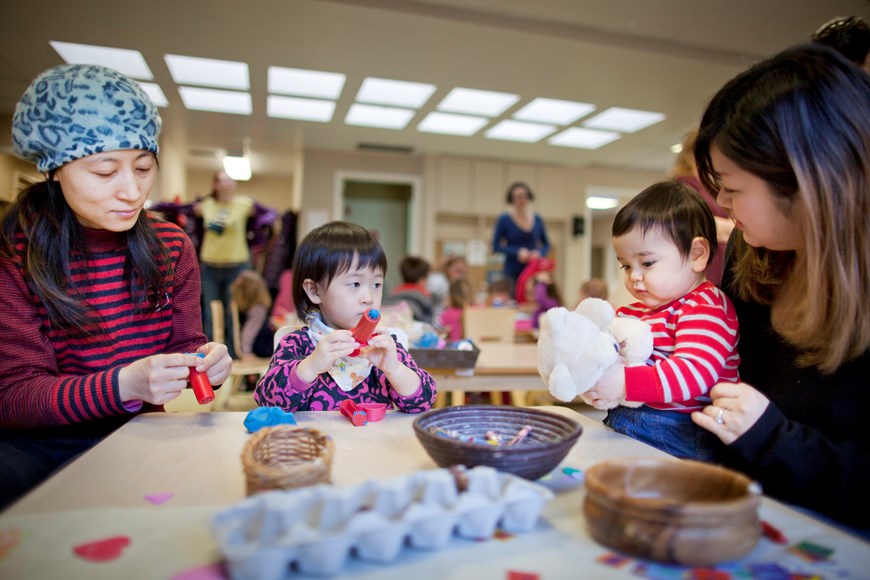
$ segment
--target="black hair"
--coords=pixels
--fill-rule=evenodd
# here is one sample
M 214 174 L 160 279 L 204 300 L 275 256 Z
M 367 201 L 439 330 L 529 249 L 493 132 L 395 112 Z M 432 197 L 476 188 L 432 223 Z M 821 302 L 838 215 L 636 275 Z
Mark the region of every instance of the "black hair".
M 15 201 L 5 212 L 0 223 L 0 255 L 12 259 L 20 250 L 25 281 L 45 308 L 51 325 L 82 335 L 90 335 L 98 322 L 78 291 L 71 270 L 72 261 L 88 254 L 84 236 L 84 229 L 65 200 L 59 181 L 52 181 L 53 171 L 45 180 L 34 184 L 21 191 Z M 120 233 L 127 241 L 124 280 L 129 286 L 134 303 L 145 304 L 144 309 L 158 309 L 165 306 L 169 282 L 173 276 L 173 266 L 168 251 L 158 236 L 152 224 L 156 218 L 142 211 L 133 227 L 129 231 Z
M 351 268 L 356 257 L 358 268 L 379 269 L 385 275 L 387 271 L 387 262 L 383 248 L 370 232 L 361 226 L 350 222 L 340 221 L 333 221 L 318 227 L 307 234 L 299 244 L 294 258 L 293 275 L 293 297 L 299 319 L 305 321 L 308 315 L 319 310 L 318 306 L 311 301 L 304 289 L 304 282 L 309 279 L 328 287 L 333 279 Z
M 403 281 L 410 284 L 417 283 L 428 276 L 430 269 L 430 264 L 423 258 L 412 256 L 407 256 L 400 262 L 400 270 Z
M 707 240 L 709 248 L 708 264 L 715 254 L 717 247 L 717 238 L 714 217 L 711 210 L 696 191 L 674 180 L 666 180 L 652 185 L 641 192 L 617 212 L 612 228 L 612 237 L 620 237 L 639 226 L 644 234 L 652 230 L 658 230 L 675 244 L 684 260 L 690 256 L 693 241 L 697 236 Z
M 509 204 L 513 203 L 513 191 L 516 189 L 521 188 L 525 189 L 528 193 L 528 197 L 529 201 L 534 201 L 534 196 L 533 192 L 529 186 L 524 182 L 517 181 L 513 183 L 507 188 L 506 195 L 506 202 Z
M 861 17 L 855 16 L 834 18 L 820 27 L 811 37 L 812 41 L 830 46 L 853 62 L 863 66 L 870 50 L 870 27 Z

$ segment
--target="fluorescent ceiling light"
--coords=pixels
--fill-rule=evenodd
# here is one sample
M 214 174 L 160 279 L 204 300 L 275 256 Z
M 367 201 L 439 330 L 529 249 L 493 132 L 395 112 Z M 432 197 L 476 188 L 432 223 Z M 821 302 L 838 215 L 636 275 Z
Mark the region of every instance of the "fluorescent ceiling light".
M 657 123 L 665 119 L 665 115 L 661 113 L 628 109 L 616 107 L 612 107 L 593 117 L 583 123 L 584 127 L 591 128 L 618 131 L 625 133 L 632 133 Z
M 575 127 L 571 127 L 549 139 L 548 142 L 553 145 L 579 148 L 590 149 L 596 149 L 620 138 L 620 134 L 616 132 L 600 131 Z
M 526 142 L 534 143 L 557 130 L 555 125 L 549 125 L 509 120 L 504 120 L 488 130 L 485 134 L 487 138 Z
M 476 133 L 490 122 L 488 118 L 481 117 L 434 112 L 430 112 L 416 128 L 420 131 L 434 133 L 465 136 L 470 136 Z
M 270 95 L 267 98 L 267 113 L 269 117 L 321 122 L 328 122 L 332 120 L 336 104 L 332 101 Z
M 345 124 L 390 129 L 402 129 L 406 127 L 415 114 L 415 111 L 407 109 L 360 104 L 356 103 L 351 106 L 345 119 Z
M 166 54 L 164 58 L 174 81 L 181 85 L 192 85 L 231 89 L 246 90 L 250 88 L 248 64 L 243 62 L 221 60 Z
M 672 145 L 670 148 L 671 152 L 677 154 L 681 153 L 683 149 L 683 147 L 681 143 L 677 143 L 679 144 Z
M 524 106 L 513 115 L 514 119 L 526 121 L 563 125 L 568 125 L 588 114 L 597 108 L 593 104 L 545 98 L 536 98 Z
M 516 103 L 519 99 L 518 95 L 505 93 L 463 88 L 454 88 L 437 106 L 438 111 L 442 111 L 494 117 L 499 115 Z
M 67 64 L 87 64 L 107 66 L 135 79 L 152 80 L 153 75 L 141 52 L 135 50 L 114 48 L 54 41 L 48 42 Z
M 618 199 L 611 197 L 605 197 L 591 196 L 586 199 L 586 204 L 587 208 L 600 210 L 607 209 L 611 209 L 617 207 L 619 203 Z
M 250 94 L 241 92 L 189 87 L 179 87 L 179 93 L 186 108 L 196 110 L 246 115 L 252 114 L 252 103 Z
M 160 107 L 168 107 L 168 101 L 160 86 L 156 83 L 142 82 L 138 82 L 139 85 L 150 99 L 155 106 Z
M 336 100 L 340 97 L 346 79 L 346 75 L 339 73 L 271 66 L 268 69 L 268 89 L 270 93 Z
M 228 176 L 237 181 L 249 181 L 252 175 L 249 157 L 225 156 L 223 159 L 223 166 Z
M 384 79 L 371 77 L 367 77 L 363 82 L 356 97 L 356 101 L 366 103 L 413 108 L 419 108 L 427 102 L 436 89 L 435 85 L 423 83 Z

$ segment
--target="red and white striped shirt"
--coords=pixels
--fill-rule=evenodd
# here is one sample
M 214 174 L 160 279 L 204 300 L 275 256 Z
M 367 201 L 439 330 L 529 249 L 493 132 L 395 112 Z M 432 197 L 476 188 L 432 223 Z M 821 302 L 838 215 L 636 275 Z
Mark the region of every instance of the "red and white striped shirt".
M 199 270 L 195 250 L 186 234 L 174 224 L 155 221 L 152 226 L 169 253 L 174 269 L 168 289 L 168 303 L 160 310 L 141 311 L 124 280 L 127 241 L 124 235 L 102 230 L 84 230 L 88 255 L 72 257 L 71 270 L 75 286 L 93 310 L 98 330 L 93 336 L 80 336 L 52 326 L 44 306 L 26 283 L 23 267 L 26 240 L 19 235 L 12 257 L 0 258 L 0 316 L 3 328 L 0 340 L 0 432 L 25 429 L 33 436 L 38 430 L 67 425 L 66 433 L 103 433 L 119 426 L 108 418 L 129 417 L 134 405 L 125 405 L 120 398 L 117 378 L 122 367 L 149 355 L 174 352 L 192 352 L 207 341 L 201 330 Z
M 683 297 L 653 311 L 641 302 L 618 308 L 617 316 L 643 320 L 652 327 L 654 352 L 645 366 L 626 367 L 626 400 L 642 402 L 656 409 L 684 412 L 694 411 L 710 403 L 708 392 L 718 382 L 739 382 L 738 323 L 734 307 L 722 291 L 710 282 L 704 282 Z

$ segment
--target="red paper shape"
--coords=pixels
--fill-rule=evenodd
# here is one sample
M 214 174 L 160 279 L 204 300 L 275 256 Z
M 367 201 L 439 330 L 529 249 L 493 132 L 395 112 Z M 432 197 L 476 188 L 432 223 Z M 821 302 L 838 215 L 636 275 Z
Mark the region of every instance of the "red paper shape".
M 131 542 L 130 538 L 126 536 L 115 536 L 108 538 L 78 545 L 73 548 L 74 553 L 81 558 L 94 562 L 105 562 L 117 559 Z
M 536 573 L 509 570 L 507 573 L 507 580 L 539 580 L 540 576 Z
M 158 505 L 162 504 L 166 502 L 170 499 L 174 497 L 174 493 L 169 492 L 165 493 L 155 494 L 150 494 L 143 496 L 146 500 L 153 504 Z

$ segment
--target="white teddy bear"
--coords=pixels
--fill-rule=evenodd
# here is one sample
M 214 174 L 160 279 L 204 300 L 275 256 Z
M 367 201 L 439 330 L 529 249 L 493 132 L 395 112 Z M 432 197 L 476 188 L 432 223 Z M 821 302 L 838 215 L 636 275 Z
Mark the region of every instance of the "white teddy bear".
M 640 320 L 616 317 L 612 306 L 604 300 L 589 298 L 580 303 L 574 311 L 561 307 L 548 310 L 542 319 L 538 343 L 538 370 L 553 396 L 560 400 L 567 402 L 584 393 L 597 383 L 606 369 L 619 360 L 626 366 L 645 364 L 654 349 L 651 328 Z M 621 400 L 619 404 L 636 407 L 641 404 Z

